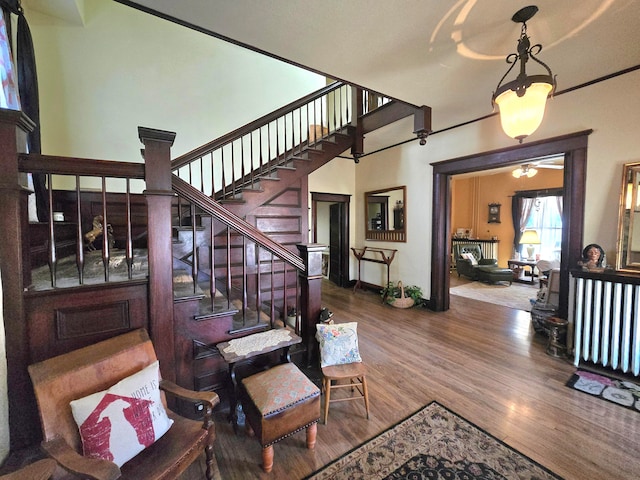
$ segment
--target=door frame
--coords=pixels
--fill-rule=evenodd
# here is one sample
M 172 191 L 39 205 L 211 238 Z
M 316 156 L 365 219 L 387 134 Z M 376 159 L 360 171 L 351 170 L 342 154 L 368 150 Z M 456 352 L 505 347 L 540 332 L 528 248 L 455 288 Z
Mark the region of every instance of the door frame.
M 347 287 L 350 278 L 349 271 L 349 249 L 350 205 L 351 195 L 347 194 L 340 194 L 317 192 L 311 192 L 311 214 L 312 236 L 312 242 L 317 243 L 317 202 L 341 203 L 344 204 L 344 210 L 345 214 L 342 222 L 340 226 L 342 242 L 339 248 L 342 254 L 342 260 L 340 263 L 341 277 L 343 280 L 344 285 L 338 285 L 341 287 Z
M 444 311 L 449 309 L 449 293 L 450 281 L 448 263 L 451 253 L 451 179 L 453 175 L 480 171 L 518 164 L 527 159 L 557 154 L 564 154 L 563 199 L 563 217 L 560 277 L 560 297 L 557 315 L 567 319 L 568 307 L 569 277 L 570 267 L 575 266 L 581 257 L 583 239 L 588 137 L 594 130 L 583 131 L 527 144 L 433 163 L 433 192 L 431 259 L 431 289 L 430 308 L 436 311 Z

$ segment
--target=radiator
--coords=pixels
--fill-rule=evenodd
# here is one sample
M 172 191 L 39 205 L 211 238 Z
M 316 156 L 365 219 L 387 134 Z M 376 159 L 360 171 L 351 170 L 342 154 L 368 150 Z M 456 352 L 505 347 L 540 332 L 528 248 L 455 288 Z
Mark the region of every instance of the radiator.
M 476 244 L 480 245 L 482 253 L 483 258 L 498 259 L 498 240 L 490 240 L 468 239 L 452 238 L 452 246 L 458 244 Z
M 622 281 L 572 277 L 570 298 L 574 298 L 569 313 L 569 322 L 573 320 L 574 330 L 574 363 L 577 367 L 580 361 L 587 361 L 627 373 L 631 372 L 637 377 L 640 373 L 640 286 Z

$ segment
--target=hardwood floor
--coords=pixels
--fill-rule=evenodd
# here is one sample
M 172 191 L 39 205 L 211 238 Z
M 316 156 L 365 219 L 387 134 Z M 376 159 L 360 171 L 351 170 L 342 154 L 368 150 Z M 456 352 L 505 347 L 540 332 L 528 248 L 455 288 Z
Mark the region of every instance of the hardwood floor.
M 302 478 L 404 418 L 431 401 L 436 400 L 521 452 L 567 479 L 628 479 L 640 477 L 638 447 L 640 440 L 640 414 L 564 386 L 575 369 L 569 360 L 556 359 L 544 354 L 546 338 L 534 333 L 530 325 L 530 313 L 453 296 L 450 311 L 437 313 L 421 308 L 402 310 L 383 305 L 376 293 L 339 288 L 325 280 L 323 287 L 323 305 L 333 311 L 335 322 L 357 321 L 361 353 L 368 366 L 371 413 L 370 420 L 365 419 L 363 402 L 342 402 L 331 406 L 328 425 L 319 424 L 315 451 L 305 449 L 305 434 L 301 432 L 276 444 L 273 473 L 267 475 L 260 469 L 261 451 L 258 441 L 242 433 L 237 436 L 223 417 L 218 418 L 215 451 L 222 479 L 270 478 L 295 479 Z M 184 480 L 202 478 L 195 468 L 183 476 Z

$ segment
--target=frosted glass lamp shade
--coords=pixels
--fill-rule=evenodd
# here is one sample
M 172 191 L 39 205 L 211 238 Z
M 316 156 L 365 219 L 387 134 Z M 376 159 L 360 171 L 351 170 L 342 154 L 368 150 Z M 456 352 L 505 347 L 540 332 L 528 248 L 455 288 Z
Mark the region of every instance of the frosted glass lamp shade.
M 508 136 L 521 141 L 526 137 L 534 132 L 541 124 L 544 114 L 547 98 L 553 87 L 550 83 L 539 82 L 537 83 L 532 83 L 526 90 L 523 96 L 520 98 L 514 90 L 508 89 L 496 97 L 495 102 L 499 107 L 500 117 L 502 128 Z

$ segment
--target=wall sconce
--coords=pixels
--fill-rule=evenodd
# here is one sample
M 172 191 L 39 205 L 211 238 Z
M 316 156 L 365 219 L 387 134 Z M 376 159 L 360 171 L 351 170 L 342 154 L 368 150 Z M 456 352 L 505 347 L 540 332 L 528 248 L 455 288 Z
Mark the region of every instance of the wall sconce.
M 517 52 L 509 54 L 505 61 L 511 65 L 499 82 L 492 96 L 492 105 L 495 111 L 495 106 L 499 106 L 501 125 L 506 134 L 522 143 L 523 139 L 534 132 L 540 125 L 543 117 L 547 97 L 555 92 L 556 80 L 548 66 L 535 56 L 543 49 L 540 44 L 530 46 L 526 23 L 538 10 L 538 6 L 526 6 L 513 15 L 512 20 L 517 23 L 522 23 L 521 35 L 518 41 Z M 525 69 L 529 58 L 546 68 L 547 74 L 537 75 L 527 75 Z M 501 84 L 519 60 L 520 64 L 520 71 L 516 79 L 503 85 Z
M 529 178 L 530 178 L 536 175 L 538 171 L 535 167 L 534 169 L 530 164 L 525 164 L 512 171 L 512 173 L 513 177 L 518 178 L 525 176 Z

